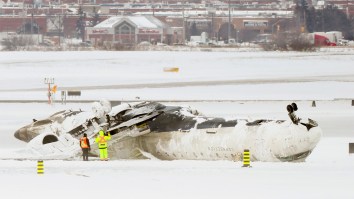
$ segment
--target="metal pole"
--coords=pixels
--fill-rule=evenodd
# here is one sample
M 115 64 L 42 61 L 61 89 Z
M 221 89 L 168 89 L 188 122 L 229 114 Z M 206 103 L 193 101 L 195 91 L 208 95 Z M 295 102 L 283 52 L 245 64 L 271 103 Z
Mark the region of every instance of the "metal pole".
M 214 15 L 215 14 L 211 13 L 211 36 L 212 38 L 215 37 L 214 32 Z
M 324 32 L 324 8 L 322 8 L 322 32 Z
M 31 36 L 33 35 L 33 17 L 35 17 L 33 16 L 33 10 L 32 10 L 32 14 L 31 14 L 31 29 L 30 30 L 31 30 Z M 33 8 L 32 8 L 33 9 Z
M 51 91 L 50 83 L 48 83 L 48 104 L 51 104 L 51 94 L 50 89 Z
M 228 2 L 228 9 L 229 13 L 228 20 L 228 41 L 229 43 L 231 32 L 231 15 L 230 4 L 230 0 Z
M 184 0 L 182 6 L 182 11 L 183 23 L 183 27 L 182 40 L 183 38 L 182 44 L 185 44 L 185 22 L 184 7 L 184 2 L 185 4 Z
M 49 85 L 54 84 L 54 78 L 44 78 L 44 83 L 47 84 L 48 84 L 48 94 L 47 92 L 48 98 L 48 104 L 51 104 L 51 86 Z
M 59 30 L 58 29 L 59 32 L 59 46 L 61 46 L 61 17 L 59 13 L 59 26 L 58 24 L 59 28 L 58 26 Z
M 238 35 L 239 31 L 237 29 L 236 34 L 236 43 L 238 43 Z
M 31 38 L 33 34 L 33 19 L 34 15 L 33 17 L 34 13 L 33 15 L 34 9 L 34 0 L 32 0 L 32 4 L 31 17 Z
M 154 1 L 152 1 L 152 6 L 153 12 L 153 16 L 155 16 L 155 8 Z

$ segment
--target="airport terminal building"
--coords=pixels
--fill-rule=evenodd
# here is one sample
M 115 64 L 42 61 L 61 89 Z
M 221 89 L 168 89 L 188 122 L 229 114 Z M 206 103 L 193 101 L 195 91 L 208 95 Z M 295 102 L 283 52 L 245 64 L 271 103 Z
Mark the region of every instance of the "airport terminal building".
M 162 22 L 158 19 L 152 16 L 115 16 L 107 19 L 93 27 L 87 27 L 86 34 L 86 40 L 90 40 L 93 44 L 102 41 L 115 43 L 128 44 L 138 44 L 145 41 L 147 42 L 154 43 L 160 42 L 163 43 L 167 43 L 171 36 L 171 31 L 168 25 Z

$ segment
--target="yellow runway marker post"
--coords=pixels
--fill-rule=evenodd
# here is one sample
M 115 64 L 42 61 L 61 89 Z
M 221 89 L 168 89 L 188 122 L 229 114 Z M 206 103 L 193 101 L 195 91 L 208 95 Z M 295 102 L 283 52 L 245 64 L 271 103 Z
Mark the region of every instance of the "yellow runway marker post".
M 245 149 L 243 153 L 243 166 L 241 167 L 250 167 L 248 168 L 252 167 L 250 165 L 250 153 L 249 149 Z
M 37 165 L 37 174 L 44 174 L 44 167 L 43 160 L 38 160 Z

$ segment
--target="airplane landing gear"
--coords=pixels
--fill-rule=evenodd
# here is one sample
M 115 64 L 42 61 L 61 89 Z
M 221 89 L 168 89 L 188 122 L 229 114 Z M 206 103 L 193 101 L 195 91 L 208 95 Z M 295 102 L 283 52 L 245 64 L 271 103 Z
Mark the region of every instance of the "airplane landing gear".
M 297 105 L 296 103 L 292 103 L 292 104 L 287 105 L 287 108 L 288 114 L 290 118 L 294 124 L 298 125 L 298 124 L 301 119 L 299 118 L 295 115 L 295 111 L 299 110 L 298 109 Z

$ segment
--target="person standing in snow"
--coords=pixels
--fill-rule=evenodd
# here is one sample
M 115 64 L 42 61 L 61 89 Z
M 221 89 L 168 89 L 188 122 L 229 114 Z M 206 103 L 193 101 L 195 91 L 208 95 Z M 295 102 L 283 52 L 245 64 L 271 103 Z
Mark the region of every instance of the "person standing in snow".
M 111 136 L 109 132 L 108 132 L 106 136 L 103 130 L 101 130 L 100 129 L 99 134 L 96 138 L 95 141 L 98 145 L 98 146 L 100 153 L 100 160 L 102 161 L 106 161 L 108 160 L 108 156 L 107 141 L 111 139 Z
M 86 133 L 84 133 L 82 138 L 80 140 L 80 146 L 82 150 L 83 154 L 83 159 L 84 161 L 88 161 L 88 153 L 90 149 L 90 143 Z

